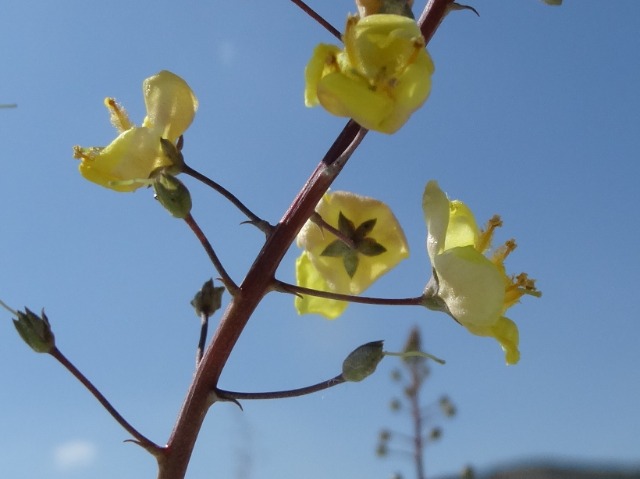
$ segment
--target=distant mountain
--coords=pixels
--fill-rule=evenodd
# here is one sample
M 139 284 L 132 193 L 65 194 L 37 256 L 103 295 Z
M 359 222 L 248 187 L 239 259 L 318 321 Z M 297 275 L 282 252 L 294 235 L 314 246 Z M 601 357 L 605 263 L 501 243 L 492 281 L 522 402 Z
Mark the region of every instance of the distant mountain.
M 513 465 L 514 466 L 496 468 L 487 472 L 478 472 L 472 473 L 470 470 L 467 474 L 443 477 L 438 479 L 559 479 L 640 479 L 640 467 L 634 468 L 627 468 L 604 465 L 600 466 L 596 465 L 579 465 L 532 463 Z
M 529 466 L 502 470 L 494 472 L 484 477 L 487 479 L 640 479 L 640 471 L 624 471 L 617 469 L 608 469 L 596 467 L 582 467 L 578 468 L 572 467 L 542 466 Z

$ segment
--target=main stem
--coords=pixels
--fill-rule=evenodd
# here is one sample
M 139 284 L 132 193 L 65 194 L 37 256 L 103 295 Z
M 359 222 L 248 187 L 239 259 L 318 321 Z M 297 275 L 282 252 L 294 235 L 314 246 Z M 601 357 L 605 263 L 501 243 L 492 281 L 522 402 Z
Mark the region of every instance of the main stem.
M 264 295 L 269 292 L 277 268 L 299 231 L 315 210 L 317 204 L 338 175 L 353 151 L 367 132 L 354 122 L 350 120 L 271 233 L 225 312 L 214 336 L 201 361 L 190 386 L 168 443 L 158 461 L 159 468 L 158 479 L 183 479 L 200 429 L 210 405 L 210 393 L 215 390 L 222 371 L 242 331 Z M 453 0 L 430 0 L 421 18 L 422 32 L 428 42 Z

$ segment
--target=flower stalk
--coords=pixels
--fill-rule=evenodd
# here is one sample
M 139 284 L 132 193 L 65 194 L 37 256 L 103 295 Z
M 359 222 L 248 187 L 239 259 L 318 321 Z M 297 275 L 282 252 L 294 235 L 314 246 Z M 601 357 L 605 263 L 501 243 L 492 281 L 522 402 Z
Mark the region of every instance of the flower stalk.
M 349 121 L 296 197 L 267 240 L 225 312 L 196 372 L 163 455 L 159 460 L 159 470 L 158 479 L 184 479 L 194 445 L 210 404 L 209 400 L 210 392 L 215 390 L 222 371 L 240 335 L 262 298 L 272 287 L 276 269 L 300 230 L 313 213 L 316 206 L 340 172 L 367 132 L 353 121 Z M 431 0 L 420 18 L 421 30 L 426 40 L 430 39 L 444 16 L 451 0 Z

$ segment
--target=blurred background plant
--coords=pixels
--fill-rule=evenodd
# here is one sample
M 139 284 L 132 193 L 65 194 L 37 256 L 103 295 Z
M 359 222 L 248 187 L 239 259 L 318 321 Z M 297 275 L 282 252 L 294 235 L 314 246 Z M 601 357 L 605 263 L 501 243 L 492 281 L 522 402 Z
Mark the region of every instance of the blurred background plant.
M 395 412 L 409 415 L 413 426 L 411 433 L 401 432 L 385 428 L 380 431 L 376 448 L 376 455 L 382 458 L 394 454 L 409 455 L 415 464 L 416 474 L 416 479 L 426 479 L 424 456 L 425 447 L 441 439 L 443 434 L 442 421 L 453 418 L 458 410 L 447 395 L 442 395 L 437 401 L 424 404 L 422 394 L 424 385 L 429 377 L 431 370 L 426 357 L 414 356 L 407 356 L 402 359 L 402 369 L 394 369 L 391 374 L 391 379 L 402 387 L 402 396 L 392 398 L 389 405 L 390 409 Z M 410 332 L 406 343 L 403 352 L 422 351 L 421 331 L 415 326 Z M 403 475 L 396 473 L 392 479 L 404 479 Z

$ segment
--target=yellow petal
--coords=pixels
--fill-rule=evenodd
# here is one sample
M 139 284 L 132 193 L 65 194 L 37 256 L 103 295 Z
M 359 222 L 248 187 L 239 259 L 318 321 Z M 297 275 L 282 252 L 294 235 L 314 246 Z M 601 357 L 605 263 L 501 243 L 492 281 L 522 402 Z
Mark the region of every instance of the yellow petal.
M 450 203 L 445 193 L 441 190 L 436 181 L 432 180 L 427 183 L 422 198 L 422 205 L 428 232 L 427 247 L 429 257 L 432 263 L 437 254 L 444 250 L 450 214 Z
M 320 104 L 328 111 L 337 116 L 351 118 L 365 128 L 373 130 L 380 131 L 385 120 L 392 114 L 394 107 L 392 99 L 385 94 L 372 90 L 367 82 L 357 77 L 353 78 L 340 73 L 332 73 L 323 77 L 318 84 L 317 94 Z
M 334 319 L 340 316 L 348 306 L 348 302 L 322 298 L 305 294 L 304 296 L 296 296 L 295 301 L 295 305 L 296 309 L 299 314 L 308 314 L 313 313 L 322 315 L 328 319 Z M 331 291 L 327 283 L 322 277 L 309 258 L 307 252 L 303 252 L 301 256 L 296 261 L 296 280 L 298 285 L 303 287 L 310 288 L 322 291 Z
M 310 260 L 332 290 L 339 293 L 356 295 L 362 292 L 381 276 L 397 265 L 402 260 L 409 256 L 409 251 L 405 236 L 397 220 L 387 205 L 380 201 L 351 193 L 338 191 L 326 194 L 316 209 L 322 218 L 332 226 L 337 227 L 340 213 L 347 217 L 356 227 L 369 220 L 376 218 L 375 228 L 367 235 L 386 248 L 387 252 L 374 256 L 358 255 L 359 259 L 358 267 L 353 277 L 349 276 L 340 257 L 323 256 L 322 253 L 329 244 L 336 240 L 334 235 L 321 229 L 309 221 L 298 235 L 298 246 L 308 251 Z
M 310 108 L 319 104 L 317 92 L 318 88 L 318 84 L 321 78 L 326 75 L 337 69 L 336 60 L 336 56 L 341 52 L 337 46 L 324 44 L 319 44 L 314 50 L 313 54 L 305 69 L 305 105 Z
M 136 180 L 147 179 L 153 170 L 162 166 L 168 166 L 168 160 L 162 153 L 160 146 L 160 136 L 146 128 L 132 128 L 119 135 L 110 145 L 102 149 L 89 149 L 84 151 L 90 152 L 82 160 L 78 170 L 87 179 L 102 186 L 122 192 L 132 191 L 146 184 L 134 181 Z
M 421 107 L 427 99 L 431 90 L 431 75 L 433 72 L 433 64 L 429 55 L 426 50 L 420 50 L 418 54 L 415 62 L 406 67 L 405 71 L 393 80 L 394 87 L 393 96 L 395 100 L 394 110 L 390 116 L 383 122 L 382 127 L 388 130 L 397 130 L 408 120 L 412 113 Z
M 510 365 L 516 364 L 520 358 L 520 353 L 518 348 L 519 340 L 519 334 L 518 329 L 515 323 L 506 317 L 501 317 L 497 323 L 493 326 L 491 336 L 493 336 L 500 344 L 505 353 L 505 359 L 507 364 Z
M 148 78 L 143 82 L 143 91 L 147 113 L 143 126 L 158 130 L 161 137 L 165 138 L 173 142 L 189 127 L 193 120 L 198 106 L 198 101 L 188 84 L 180 77 L 168 71 L 162 71 L 156 75 Z
M 423 38 L 416 21 L 400 15 L 386 14 L 379 14 L 365 17 L 359 20 L 352 29 L 347 28 L 345 44 L 354 67 L 366 77 L 373 78 L 382 71 L 386 71 L 391 76 L 397 72 L 398 66 L 405 66 L 414 59 L 416 48 L 416 41 Z
M 463 246 L 474 246 L 479 235 L 479 230 L 474 216 L 472 212 L 464 202 L 458 200 L 450 201 L 449 216 L 449 221 L 446 234 L 445 249 L 448 249 Z

